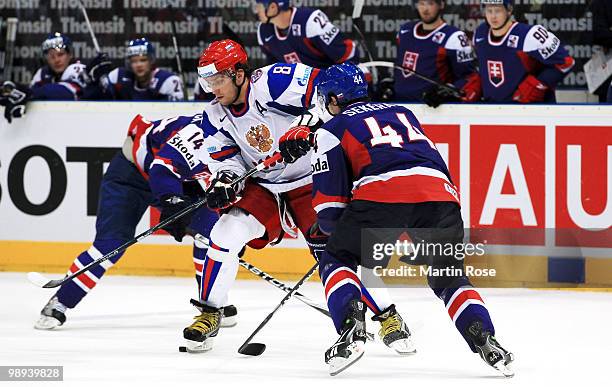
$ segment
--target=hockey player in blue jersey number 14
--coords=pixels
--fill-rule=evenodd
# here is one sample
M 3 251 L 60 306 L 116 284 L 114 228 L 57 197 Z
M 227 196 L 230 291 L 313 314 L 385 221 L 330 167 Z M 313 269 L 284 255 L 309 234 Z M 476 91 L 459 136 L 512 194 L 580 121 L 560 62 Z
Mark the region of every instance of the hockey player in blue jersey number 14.
M 412 21 L 402 25 L 397 35 L 398 52 L 395 64 L 406 69 L 404 70 L 395 69 L 395 95 L 398 100 L 409 101 L 423 101 L 434 108 L 445 102 L 459 101 L 458 99 L 444 88 L 434 85 L 413 75 L 412 70 L 424 75 L 443 84 L 451 84 L 462 92 L 464 102 L 477 102 L 481 96 L 480 86 L 476 70 L 473 49 L 466 34 L 455 27 L 446 24 L 442 18 L 442 14 L 445 4 L 445 0 L 420 0 L 415 3 L 420 21 Z
M 321 10 L 302 7 L 290 7 L 290 0 L 257 0 L 255 10 L 261 23 L 257 31 L 258 42 L 267 56 L 269 64 L 278 62 L 285 63 L 302 63 L 312 67 L 325 68 L 334 64 L 356 60 L 356 45 L 354 41 L 345 37 L 338 27 L 333 24 Z
M 102 71 L 91 77 L 98 82 L 102 90 L 102 95 L 97 99 L 135 100 L 140 101 L 176 101 L 184 99 L 182 82 L 179 76 L 171 72 L 155 67 L 155 49 L 151 42 L 145 38 L 139 38 L 130 41 L 126 49 L 126 66 L 117 68 L 105 75 Z
M 556 36 L 541 25 L 529 25 L 515 21 L 512 16 L 513 8 L 513 0 L 481 0 L 486 21 L 475 30 L 473 39 L 479 63 L 479 72 L 481 80 L 484 100 L 488 102 L 516 102 L 520 103 L 555 102 L 555 88 L 574 66 L 574 60 Z
M 136 227 L 148 207 L 153 205 L 161 209 L 160 220 L 165 220 L 182 210 L 204 192 L 199 184 L 210 176 L 203 161 L 208 157 L 203 147 L 203 134 L 200 127 L 201 115 L 172 117 L 152 122 L 138 115 L 132 121 L 123 147 L 110 162 L 101 184 L 96 223 L 96 234 L 92 246 L 77 257 L 68 270 L 68 275 L 75 272 L 118 247 L 134 237 Z M 44 307 L 34 328 L 47 330 L 56 328 L 66 322 L 66 310 L 75 308 L 98 283 L 109 268 L 113 266 L 124 254 L 120 253 L 63 285 Z M 193 216 L 187 215 L 168 225 L 165 229 L 178 241 L 182 240 L 188 226 L 206 238 L 219 216 L 215 212 L 203 207 L 196 211 Z M 201 287 L 202 265 L 208 246 L 195 240 L 193 251 L 193 258 L 198 286 Z M 221 326 L 235 325 L 236 309 L 232 306 L 224 306 Z
M 316 228 L 330 237 L 319 263 L 319 272 L 324 284 L 329 309 L 340 337 L 324 356 L 333 376 L 360 359 L 364 352 L 365 336 L 364 304 L 361 300 L 360 282 L 355 273 L 358 265 L 366 263 L 361 256 L 361 232 L 362 228 L 444 229 L 445 242 L 460 243 L 463 238 L 463 227 L 457 190 L 453 184 L 446 165 L 432 141 L 427 138 L 414 114 L 405 107 L 380 103 L 369 103 L 364 74 L 354 65 L 348 63 L 330 67 L 317 78 L 318 99 L 334 117 L 316 131 L 312 165 L 320 165 L 325 162 L 326 167 L 313 174 L 313 204 L 317 213 Z M 473 352 L 478 352 L 485 362 L 508 376 L 514 375 L 508 366 L 513 360 L 513 355 L 501 347 L 494 337 L 495 331 L 487 309 L 481 297 L 465 275 L 428 276 L 428 282 L 437 297 L 443 301 L 453 322 Z M 463 272 L 463 261 L 450 257 L 440 257 L 428 262 L 435 267 L 451 267 Z M 296 128 L 291 141 L 306 148 L 312 143 L 307 128 Z

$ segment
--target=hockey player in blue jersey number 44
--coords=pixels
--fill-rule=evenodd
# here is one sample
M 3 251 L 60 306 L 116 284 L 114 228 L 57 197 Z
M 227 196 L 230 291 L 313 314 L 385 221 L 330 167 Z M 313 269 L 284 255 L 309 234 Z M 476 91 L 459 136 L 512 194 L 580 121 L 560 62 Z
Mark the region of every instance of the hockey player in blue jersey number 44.
M 453 183 L 446 165 L 432 141 L 427 138 L 414 114 L 405 107 L 380 103 L 369 103 L 364 75 L 354 64 L 333 65 L 317 78 L 318 100 L 334 117 L 317 129 L 313 145 L 308 128 L 300 127 L 292 129 L 292 147 L 314 145 L 312 165 L 327 165 L 313 174 L 313 204 L 317 213 L 317 221 L 314 226 L 330 237 L 319 262 L 319 272 L 324 284 L 328 305 L 339 339 L 324 355 L 333 376 L 363 357 L 365 341 L 365 307 L 361 299 L 360 282 L 355 273 L 358 265 L 367 264 L 361 255 L 361 232 L 362 228 L 444 229 L 444 242 L 459 243 L 463 240 L 463 227 L 457 190 Z M 443 301 L 454 324 L 473 352 L 477 352 L 486 363 L 508 376 L 514 375 L 508 366 L 513 361 L 513 355 L 500 346 L 494 336 L 495 330 L 485 304 L 468 279 L 463 273 L 463 261 L 450 257 L 440 257 L 426 263 L 434 267 L 458 269 L 449 271 L 456 275 L 428 276 L 428 282 L 437 297 Z

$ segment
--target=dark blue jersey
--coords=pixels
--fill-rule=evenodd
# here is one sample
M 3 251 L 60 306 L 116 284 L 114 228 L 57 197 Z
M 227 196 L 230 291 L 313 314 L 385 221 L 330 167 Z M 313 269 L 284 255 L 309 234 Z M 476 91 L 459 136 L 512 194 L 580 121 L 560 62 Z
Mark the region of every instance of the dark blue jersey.
M 506 34 L 501 39 L 495 40 L 491 37 L 489 25 L 485 23 L 481 24 L 475 31 L 473 39 L 479 63 L 479 72 L 482 83 L 484 101 L 495 102 L 512 102 L 512 97 L 520 84 L 528 75 L 532 75 L 549 88 L 545 100 L 551 102 L 555 101 L 554 90 L 557 84 L 564 78 L 574 65 L 574 61 L 556 36 L 539 25 L 532 26 L 515 21 Z
M 132 121 L 128 134 L 133 140 L 131 152 L 132 158 L 140 172 L 148 179 L 152 192 L 158 197 L 168 194 L 182 194 L 182 182 L 191 180 L 202 179 L 206 180 L 209 175 L 208 170 L 203 161 L 206 160 L 207 154 L 203 148 L 204 136 L 201 126 L 202 114 L 193 116 L 182 116 L 172 117 L 152 122 L 145 120 L 139 115 Z
M 337 220 L 349 201 L 356 200 L 390 203 L 413 203 L 435 201 L 459 202 L 457 189 L 452 182 L 447 166 L 433 143 L 425 134 L 414 114 L 405 107 L 380 103 L 357 103 L 350 106 L 317 130 L 315 152 L 312 159 L 313 197 L 313 206 L 318 215 L 319 224 L 324 231 L 331 232 Z
M 47 66 L 39 68 L 31 81 L 30 86 L 32 93 L 32 99 L 37 100 L 78 100 L 82 96 L 84 88 L 88 87 L 88 79 L 84 65 L 77 61 L 71 64 L 60 74 L 55 73 Z
M 121 100 L 148 101 L 175 101 L 184 99 L 182 82 L 176 74 L 162 69 L 153 69 L 151 79 L 147 87 L 139 87 L 134 74 L 129 70 L 125 68 L 117 68 L 109 73 L 108 79 L 102 78 L 102 81 L 108 83 L 104 85 L 106 97 Z
M 294 7 L 290 26 L 284 35 L 272 23 L 263 23 L 259 25 L 257 36 L 259 44 L 267 56 L 270 64 L 278 62 L 285 63 L 302 63 L 312 67 L 323 68 L 339 63 L 354 59 L 356 54 L 355 44 L 352 40 L 345 38 L 338 28 L 330 22 L 327 16 L 321 10 L 299 7 Z
M 460 90 L 466 82 L 466 78 L 476 70 L 474 60 L 473 50 L 465 33 L 445 23 L 431 31 L 422 31 L 422 22 L 409 22 L 401 26 L 400 30 L 397 36 L 397 45 L 398 49 L 395 64 L 417 72 L 441 83 L 452 83 Z M 407 70 L 395 69 L 395 92 L 398 99 L 413 101 L 422 101 L 422 93 L 433 87 L 431 83 L 417 77 Z

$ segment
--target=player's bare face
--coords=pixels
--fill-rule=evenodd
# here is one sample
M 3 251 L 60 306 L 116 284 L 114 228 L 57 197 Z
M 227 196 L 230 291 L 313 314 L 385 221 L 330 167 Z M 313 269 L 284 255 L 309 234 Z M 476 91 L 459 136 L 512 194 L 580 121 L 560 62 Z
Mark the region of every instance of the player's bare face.
M 503 5 L 485 5 L 485 17 L 487 22 L 493 30 L 498 30 L 504 27 L 507 23 L 510 17 L 512 11 L 508 11 Z
M 421 19 L 425 24 L 431 24 L 435 22 L 439 17 L 440 13 L 442 9 L 441 5 L 435 0 L 419 0 L 417 3 L 417 9 Z
M 225 74 L 220 73 L 204 79 L 206 86 L 205 90 L 210 90 L 215 96 L 221 105 L 227 106 L 231 104 L 236 99 L 236 95 L 237 91 L 235 86 L 232 81 L 231 77 Z
M 63 49 L 60 50 L 52 49 L 47 53 L 46 58 L 47 62 L 52 71 L 58 74 L 63 73 L 70 63 L 72 56 L 68 52 Z
M 151 71 L 152 66 L 150 61 L 148 57 L 144 56 L 134 56 L 129 59 L 130 66 L 132 71 L 137 78 L 143 78 L 148 77 Z

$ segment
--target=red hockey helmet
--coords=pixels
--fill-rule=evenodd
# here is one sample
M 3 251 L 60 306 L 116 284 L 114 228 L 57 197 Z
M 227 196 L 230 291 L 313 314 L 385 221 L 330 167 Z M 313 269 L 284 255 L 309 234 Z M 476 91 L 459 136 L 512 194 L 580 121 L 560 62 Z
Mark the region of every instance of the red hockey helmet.
M 212 77 L 218 74 L 234 77 L 236 72 L 240 68 L 246 68 L 248 64 L 248 59 L 247 54 L 242 46 L 230 39 L 226 39 L 213 42 L 209 47 L 204 50 L 199 59 L 198 64 L 198 74 L 200 83 L 204 90 L 210 92 L 211 90 L 210 83 Z

